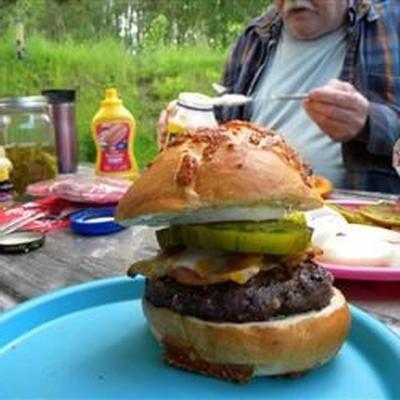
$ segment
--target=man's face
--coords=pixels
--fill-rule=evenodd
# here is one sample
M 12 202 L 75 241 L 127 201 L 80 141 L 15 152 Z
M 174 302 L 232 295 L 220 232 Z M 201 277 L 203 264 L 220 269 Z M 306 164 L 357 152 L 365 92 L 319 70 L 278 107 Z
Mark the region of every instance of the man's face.
M 347 9 L 348 0 L 274 0 L 276 7 L 283 19 L 285 26 L 292 35 L 298 39 L 303 40 L 311 40 L 319 37 L 327 33 L 335 30 L 344 23 Z

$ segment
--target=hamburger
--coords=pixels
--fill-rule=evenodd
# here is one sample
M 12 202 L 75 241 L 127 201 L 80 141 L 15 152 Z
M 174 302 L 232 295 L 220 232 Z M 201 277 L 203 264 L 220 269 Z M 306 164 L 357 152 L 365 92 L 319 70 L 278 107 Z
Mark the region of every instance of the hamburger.
M 156 232 L 161 251 L 155 258 L 139 261 L 130 267 L 128 274 L 133 277 L 140 273 L 146 277 L 142 302 L 144 313 L 154 336 L 164 349 L 164 359 L 173 366 L 214 377 L 243 383 L 258 375 L 296 375 L 325 364 L 338 352 L 349 330 L 350 316 L 346 300 L 338 289 L 334 288 L 332 275 L 313 261 L 315 250 L 310 245 L 311 232 L 298 212 L 320 207 L 321 199 L 312 188 L 309 169 L 279 135 L 245 122 L 234 121 L 213 129 L 201 128 L 180 136 L 158 155 L 117 206 L 116 219 L 124 224 L 144 224 L 160 227 Z

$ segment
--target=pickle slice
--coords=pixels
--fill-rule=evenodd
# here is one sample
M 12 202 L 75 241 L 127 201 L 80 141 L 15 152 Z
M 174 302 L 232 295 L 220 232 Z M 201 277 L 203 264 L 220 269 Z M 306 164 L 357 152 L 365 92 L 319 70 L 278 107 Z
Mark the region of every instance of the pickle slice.
M 376 205 L 368 205 L 360 207 L 360 213 L 365 217 L 377 224 L 388 227 L 400 227 L 400 204 L 378 204 Z
M 172 227 L 156 231 L 156 236 L 159 246 L 163 249 L 171 249 L 184 246 L 184 244 L 181 237 L 179 226 L 172 226 Z
M 224 223 L 204 225 L 181 226 L 181 233 L 183 242 L 190 247 L 214 250 L 221 250 L 248 253 L 258 253 L 278 255 L 290 254 L 298 252 L 304 249 L 310 241 L 311 235 L 311 231 L 305 226 L 294 223 L 290 221 L 268 221 L 270 222 L 258 223 Z
M 329 204 L 329 207 L 335 211 L 339 213 L 345 218 L 347 222 L 357 224 L 371 225 L 371 221 L 364 216 L 359 210 L 347 208 L 339 205 Z
M 172 228 L 168 230 L 161 231 L 158 235 L 158 238 L 161 248 L 172 243 L 176 246 L 181 243 L 188 247 L 197 249 L 218 250 L 229 251 L 243 253 L 256 253 L 276 255 L 281 255 L 292 254 L 304 250 L 307 246 L 311 238 L 311 229 L 303 225 L 289 221 L 279 220 L 279 221 L 235 223 L 221 223 L 197 225 L 186 225 Z

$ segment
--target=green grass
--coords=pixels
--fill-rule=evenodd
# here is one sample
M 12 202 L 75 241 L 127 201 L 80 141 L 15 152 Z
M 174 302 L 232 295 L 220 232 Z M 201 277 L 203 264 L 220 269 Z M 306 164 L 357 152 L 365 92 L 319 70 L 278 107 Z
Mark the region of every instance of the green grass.
M 137 54 L 129 54 L 122 44 L 113 39 L 104 39 L 96 43 L 88 42 L 78 43 L 71 40 L 65 40 L 61 42 L 50 42 L 39 36 L 32 36 L 27 43 L 27 54 L 24 60 L 17 60 L 12 35 L 0 39 L 0 97 L 10 96 L 35 95 L 44 89 L 55 88 L 72 88 L 77 90 L 77 102 L 76 107 L 81 161 L 93 161 L 95 156 L 90 129 L 91 120 L 97 109 L 107 87 L 116 87 L 126 106 L 137 120 L 137 136 L 135 146 L 135 153 L 141 168 L 156 155 L 156 123 L 161 109 L 181 91 L 196 91 L 211 94 L 211 83 L 219 80 L 226 55 L 226 51 L 217 50 L 201 44 L 195 47 L 165 47 L 150 51 L 145 50 Z

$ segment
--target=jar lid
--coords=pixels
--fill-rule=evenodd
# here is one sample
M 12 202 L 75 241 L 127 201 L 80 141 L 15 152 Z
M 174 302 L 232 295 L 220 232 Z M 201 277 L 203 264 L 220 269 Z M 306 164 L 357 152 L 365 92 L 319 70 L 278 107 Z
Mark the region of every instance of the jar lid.
M 109 88 L 105 90 L 105 98 L 101 101 L 101 105 L 104 107 L 111 106 L 115 106 L 122 105 L 122 99 L 118 97 L 118 93 L 117 89 L 113 88 Z
M 45 236 L 43 233 L 27 231 L 19 231 L 0 237 L 0 253 L 27 253 L 42 247 L 45 241 Z
M 3 109 L 10 111 L 17 110 L 29 110 L 40 109 L 48 106 L 48 102 L 46 96 L 25 96 L 21 97 L 16 97 L 0 98 L 0 110 Z
M 208 111 L 213 110 L 213 103 L 212 98 L 206 95 L 200 93 L 190 92 L 183 92 L 179 94 L 178 101 L 178 105 L 188 108 L 201 111 Z

